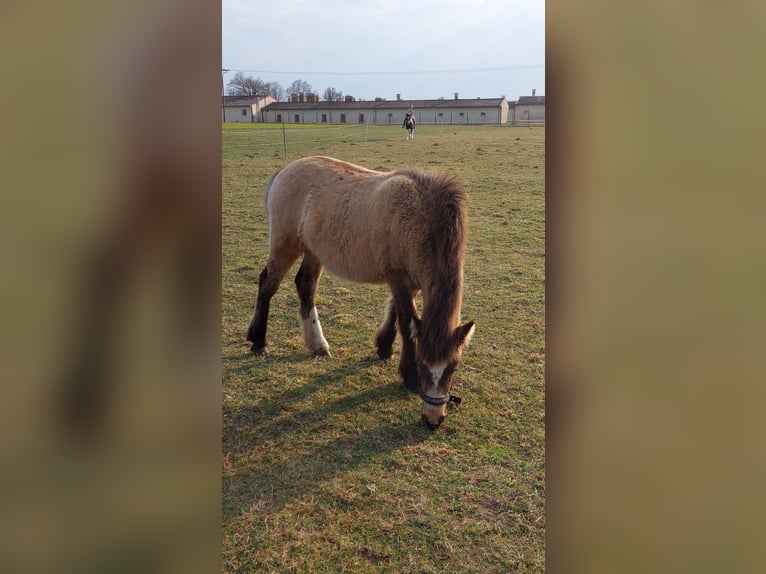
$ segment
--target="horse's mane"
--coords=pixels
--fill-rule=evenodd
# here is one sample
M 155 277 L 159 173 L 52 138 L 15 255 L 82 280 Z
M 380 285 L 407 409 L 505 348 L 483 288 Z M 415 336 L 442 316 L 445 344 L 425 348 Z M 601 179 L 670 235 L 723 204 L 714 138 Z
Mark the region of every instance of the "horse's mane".
M 421 317 L 422 321 L 418 346 L 421 358 L 430 364 L 445 361 L 455 350 L 453 331 L 459 322 L 462 297 L 463 264 L 467 229 L 467 219 L 464 204 L 468 197 L 463 187 L 454 175 L 443 172 L 419 172 L 407 170 L 402 172 L 412 179 L 421 192 L 425 212 L 428 216 L 428 235 L 430 243 L 427 250 L 433 255 L 433 271 L 430 284 L 423 285 L 425 305 Z

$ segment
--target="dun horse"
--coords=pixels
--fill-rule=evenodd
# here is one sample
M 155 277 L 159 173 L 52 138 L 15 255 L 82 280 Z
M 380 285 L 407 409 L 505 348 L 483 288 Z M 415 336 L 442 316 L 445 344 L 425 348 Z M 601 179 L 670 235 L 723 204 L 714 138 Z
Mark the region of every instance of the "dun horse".
M 402 340 L 399 371 L 407 388 L 419 394 L 423 401 L 422 418 L 432 428 L 438 427 L 446 416 L 446 404 L 452 399 L 451 388 L 464 345 L 468 343 L 474 331 L 473 321 L 460 325 L 465 241 L 466 234 L 465 191 L 451 175 L 410 170 L 378 172 L 328 157 L 316 156 L 296 160 L 272 176 L 266 187 L 266 206 L 270 230 L 270 249 L 267 262 L 260 275 L 257 303 L 247 336 L 256 355 L 267 353 L 266 334 L 270 301 L 291 265 L 303 254 L 303 260 L 296 277 L 303 344 L 316 355 L 329 355 L 329 346 L 323 334 L 314 300 L 319 280 L 324 268 L 339 277 L 358 282 L 386 284 L 392 289 L 386 305 L 384 321 L 374 337 L 380 359 L 390 359 L 398 325 Z M 413 297 L 420 291 L 423 297 L 422 319 L 417 316 Z

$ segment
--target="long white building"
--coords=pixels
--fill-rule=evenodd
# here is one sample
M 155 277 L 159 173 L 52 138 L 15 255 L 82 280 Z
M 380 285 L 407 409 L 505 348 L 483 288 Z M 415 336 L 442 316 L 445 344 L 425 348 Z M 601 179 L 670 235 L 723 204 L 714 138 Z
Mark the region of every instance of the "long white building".
M 267 123 L 306 124 L 356 124 L 401 125 L 410 105 L 414 106 L 415 119 L 418 124 L 442 124 L 453 125 L 502 124 L 508 122 L 509 104 L 505 97 L 493 98 L 459 99 L 456 94 L 454 99 L 410 100 L 401 99 L 357 101 L 347 97 L 345 101 L 319 101 L 314 94 L 291 98 L 296 101 L 271 103 L 261 110 L 262 120 Z

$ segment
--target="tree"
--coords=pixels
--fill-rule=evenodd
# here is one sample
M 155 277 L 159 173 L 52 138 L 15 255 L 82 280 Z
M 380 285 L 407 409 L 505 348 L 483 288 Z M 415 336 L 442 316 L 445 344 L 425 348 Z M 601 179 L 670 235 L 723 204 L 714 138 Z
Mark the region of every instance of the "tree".
M 313 93 L 313 89 L 310 83 L 306 82 L 308 81 L 298 79 L 293 82 L 288 88 L 288 93 L 290 94 L 305 93 L 303 94 Z
M 339 91 L 332 87 L 328 87 L 323 94 L 323 98 L 327 101 L 343 101 L 343 93 Z
M 266 84 L 267 90 L 265 93 L 273 97 L 278 101 L 282 101 L 285 100 L 285 91 L 283 87 L 277 82 L 270 82 Z
M 253 78 L 249 76 L 245 76 L 242 72 L 237 72 L 228 84 L 228 95 L 239 96 L 257 96 L 268 94 L 268 85 L 258 78 Z
M 264 96 L 268 95 L 273 97 L 278 101 L 283 101 L 285 98 L 285 89 L 277 82 L 265 82 L 259 78 L 254 78 L 249 76 L 245 76 L 242 72 L 237 72 L 233 78 L 229 81 L 227 93 L 232 96 Z

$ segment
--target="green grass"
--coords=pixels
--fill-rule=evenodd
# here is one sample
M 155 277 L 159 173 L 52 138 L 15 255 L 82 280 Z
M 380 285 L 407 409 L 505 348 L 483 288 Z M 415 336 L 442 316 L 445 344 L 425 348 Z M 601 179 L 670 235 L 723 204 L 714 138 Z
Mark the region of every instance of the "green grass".
M 267 254 L 268 229 L 263 207 L 263 189 L 268 176 L 284 163 L 281 125 L 236 130 L 223 128 L 223 355 L 224 377 L 223 426 L 223 572 L 380 572 L 543 572 L 544 564 L 544 127 L 419 126 L 414 143 L 405 141 L 404 129 L 394 127 L 337 126 L 287 131 L 288 161 L 318 152 L 373 168 L 390 170 L 405 167 L 449 169 L 459 175 L 468 190 L 469 235 L 466 254 L 463 320 L 475 319 L 478 331 L 464 355 L 454 390 L 464 401 L 435 433 L 419 421 L 421 401 L 397 382 L 398 340 L 392 362 L 377 361 L 373 341 L 387 294 L 385 287 L 347 283 L 326 274 L 320 281 L 317 306 L 333 357 L 313 359 L 301 345 L 293 269 L 272 301 L 268 337 L 271 355 L 254 358 L 244 338 L 257 294 L 257 279 Z
M 283 125 L 279 125 L 267 123 L 241 123 L 232 122 L 222 124 L 222 128 L 224 132 L 231 131 L 277 131 L 281 132 Z M 324 129 L 332 128 L 337 126 L 325 124 L 284 124 L 284 128 L 287 130 Z

